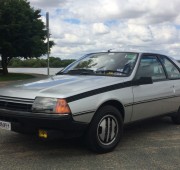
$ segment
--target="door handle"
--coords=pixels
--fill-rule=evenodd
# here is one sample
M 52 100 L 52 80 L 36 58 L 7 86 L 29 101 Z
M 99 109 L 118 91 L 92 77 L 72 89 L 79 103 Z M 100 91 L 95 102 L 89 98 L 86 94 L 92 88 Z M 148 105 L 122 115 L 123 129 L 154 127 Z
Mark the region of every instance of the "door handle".
M 174 94 L 176 92 L 174 84 L 172 87 L 171 85 L 171 90 L 172 88 Z

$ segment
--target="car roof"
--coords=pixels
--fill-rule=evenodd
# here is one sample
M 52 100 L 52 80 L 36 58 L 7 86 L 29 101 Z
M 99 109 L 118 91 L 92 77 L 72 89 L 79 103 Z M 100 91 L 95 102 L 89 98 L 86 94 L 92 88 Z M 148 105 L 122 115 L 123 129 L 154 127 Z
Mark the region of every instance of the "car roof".
M 159 53 L 153 52 L 139 51 L 113 51 L 107 50 L 109 51 L 95 52 L 89 54 L 93 54 L 104 53 L 133 53 L 144 54 L 148 54 L 161 55 L 167 56 L 167 55 Z M 170 57 L 169 56 L 169 58 L 170 58 Z

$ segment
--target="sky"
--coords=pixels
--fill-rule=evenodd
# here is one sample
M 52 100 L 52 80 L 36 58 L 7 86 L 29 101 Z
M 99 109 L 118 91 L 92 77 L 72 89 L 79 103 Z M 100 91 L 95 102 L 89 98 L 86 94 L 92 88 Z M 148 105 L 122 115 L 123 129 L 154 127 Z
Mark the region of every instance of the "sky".
M 37 9 L 41 9 L 42 19 L 45 23 L 45 16 L 46 12 L 49 12 L 50 20 L 50 29 L 51 37 L 50 39 L 54 41 L 56 45 L 51 49 L 51 56 L 58 57 L 62 59 L 67 59 L 72 58 L 76 59 L 87 53 L 106 51 L 110 49 L 114 51 L 141 51 L 161 53 L 175 58 L 180 60 L 180 0 L 173 0 L 169 1 L 161 0 L 29 0 L 31 6 Z

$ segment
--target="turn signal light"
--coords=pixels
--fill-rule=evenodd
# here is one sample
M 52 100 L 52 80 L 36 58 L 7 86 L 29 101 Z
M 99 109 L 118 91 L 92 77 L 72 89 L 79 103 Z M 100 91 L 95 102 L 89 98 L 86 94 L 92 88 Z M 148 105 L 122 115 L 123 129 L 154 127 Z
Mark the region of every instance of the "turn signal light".
M 55 107 L 55 112 L 61 114 L 69 114 L 71 112 L 69 106 L 66 101 L 65 99 L 57 99 L 56 108 Z

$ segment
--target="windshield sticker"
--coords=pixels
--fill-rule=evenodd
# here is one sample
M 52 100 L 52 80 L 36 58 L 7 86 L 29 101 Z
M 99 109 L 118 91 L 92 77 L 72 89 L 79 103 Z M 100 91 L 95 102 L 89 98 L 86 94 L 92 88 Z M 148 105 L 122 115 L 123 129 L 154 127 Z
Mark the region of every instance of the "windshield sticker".
M 112 72 L 108 72 L 105 74 L 110 75 L 114 75 L 114 73 Z
M 136 54 L 126 54 L 125 58 L 133 60 L 136 58 Z

